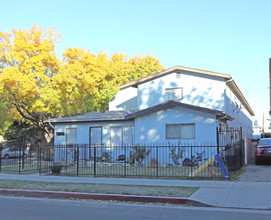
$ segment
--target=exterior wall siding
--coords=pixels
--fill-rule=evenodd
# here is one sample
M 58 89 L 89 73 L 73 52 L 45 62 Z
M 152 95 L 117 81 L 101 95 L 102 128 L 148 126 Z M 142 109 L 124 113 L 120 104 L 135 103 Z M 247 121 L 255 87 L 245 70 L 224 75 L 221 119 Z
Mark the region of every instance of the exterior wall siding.
M 82 123 L 73 123 L 69 124 L 67 123 L 57 124 L 55 127 L 55 145 L 65 145 L 66 143 L 66 129 L 69 128 L 76 128 L 77 130 L 77 143 L 75 144 L 89 144 L 89 139 L 90 139 L 89 135 L 89 131 L 90 127 L 102 127 L 102 144 L 105 145 L 110 145 L 110 128 L 113 127 L 130 126 L 134 126 L 134 125 L 133 121 L 125 121 L 123 122 L 107 122 L 87 123 L 88 122 Z M 58 131 L 59 132 L 64 132 L 64 136 L 57 136 Z
M 137 100 L 137 104 L 130 105 L 130 110 L 145 109 L 159 104 L 165 102 L 164 94 L 165 88 L 183 88 L 183 98 L 180 102 L 222 111 L 234 117 L 234 121 L 228 121 L 226 126 L 238 128 L 242 127 L 247 137 L 251 137 L 252 133 L 252 123 L 250 115 L 246 109 L 235 109 L 235 101 L 240 102 L 240 101 L 226 84 L 223 78 L 213 76 L 201 75 L 196 73 L 181 71 L 179 79 L 174 72 L 166 75 L 138 85 L 138 95 L 135 97 L 133 93 L 133 101 Z M 114 105 L 114 102 L 111 103 L 110 110 L 117 109 L 124 109 L 118 107 L 122 106 L 126 106 L 126 101 L 121 104 L 121 95 L 127 96 L 128 89 L 126 88 L 118 94 L 116 100 L 119 100 L 118 106 Z
M 180 142 L 186 144 L 193 144 L 201 142 L 213 144 L 217 143 L 216 142 L 216 129 L 217 125 L 216 116 L 210 114 L 178 108 L 173 108 L 175 109 L 171 109 L 154 113 L 135 119 L 135 143 L 140 144 L 144 144 L 148 143 L 152 144 L 155 143 L 159 144 L 171 143 L 175 143 L 175 144 Z M 195 123 L 195 139 L 166 139 L 166 124 L 182 124 L 185 123 Z
M 183 98 L 181 102 L 185 103 L 209 108 L 223 111 L 224 107 L 224 98 L 225 82 L 221 78 L 210 76 L 205 76 L 203 77 L 198 74 L 191 73 L 186 72 L 182 72 L 179 79 L 175 75 L 179 73 L 172 73 L 164 76 L 142 84 L 138 86 L 138 103 L 137 105 L 139 109 L 143 109 L 151 107 L 161 103 L 165 102 L 164 96 L 165 94 L 164 92 L 166 88 L 183 88 Z
M 128 87 L 120 90 L 114 98 L 109 104 L 109 110 L 124 110 L 133 111 L 145 109 L 165 102 L 165 88 L 183 88 L 183 97 L 181 102 L 193 105 L 222 111 L 234 117 L 236 119 L 227 122 L 227 126 L 238 128 L 242 127 L 247 137 L 251 137 L 252 133 L 252 123 L 250 114 L 244 109 L 235 109 L 235 102 L 240 102 L 231 90 L 226 84 L 224 78 L 199 74 L 191 72 L 182 71 L 181 73 L 174 72 L 146 82 L 138 85 L 138 88 L 132 87 Z M 60 132 L 66 132 L 66 128 L 77 128 L 77 144 L 89 144 L 89 127 L 102 126 L 102 131 L 103 145 L 110 145 L 110 127 L 115 126 L 135 126 L 135 132 L 134 143 L 160 143 L 175 142 L 180 140 L 166 140 L 166 136 L 165 128 L 166 124 L 175 123 L 195 123 L 196 138 L 193 140 L 181 140 L 190 143 L 205 142 L 215 143 L 216 139 L 216 128 L 219 124 L 214 115 L 210 115 L 205 113 L 179 108 L 180 109 L 171 109 L 150 114 L 143 117 L 136 118 L 134 122 L 130 121 L 126 122 L 108 122 L 59 124 L 56 126 L 55 133 Z M 55 135 L 55 144 L 66 144 L 66 136 L 59 136 Z
M 240 108 L 240 106 L 242 106 L 239 100 L 230 89 L 228 86 L 225 92 L 225 112 L 230 115 L 234 117 L 234 120 L 228 122 L 228 127 L 231 127 L 238 128 L 242 127 L 244 133 L 246 138 L 252 138 L 252 122 L 251 117 L 248 111 L 243 107 Z M 239 105 L 237 106 L 236 107 L 236 102 Z
M 132 87 L 128 87 L 119 91 L 115 96 L 109 103 L 109 110 L 113 111 L 116 110 L 124 110 L 129 111 L 138 109 L 137 108 L 137 88 Z

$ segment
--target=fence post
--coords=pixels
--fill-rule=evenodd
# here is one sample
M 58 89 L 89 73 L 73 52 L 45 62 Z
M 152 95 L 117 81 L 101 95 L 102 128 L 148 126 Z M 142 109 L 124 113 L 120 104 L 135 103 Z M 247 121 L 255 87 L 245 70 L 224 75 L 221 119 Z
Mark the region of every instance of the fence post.
M 191 165 L 190 163 L 191 171 L 191 178 L 193 175 L 192 176 L 193 172 L 192 159 L 192 144 L 190 150 L 191 148 L 190 152 L 191 150 L 190 154 L 191 153 L 190 159 L 191 157 Z
M 38 161 L 39 171 L 39 175 L 41 175 L 41 149 L 39 148 L 41 148 L 39 144 L 38 147 Z
M 59 148 L 60 146 L 59 153 L 61 149 L 61 152 L 64 146 L 65 148 L 64 147 L 65 150 L 65 159 L 66 159 L 65 163 L 66 167 L 66 172 L 68 169 L 68 145 L 60 145 Z
M 94 145 L 94 176 L 96 176 L 96 148 Z
M 25 136 L 23 137 L 23 141 L 22 154 L 22 168 L 24 171 L 24 167 L 25 159 L 24 161 L 25 158 L 24 157 L 26 145 L 25 147 Z
M 127 156 L 126 158 L 127 152 L 127 148 L 126 150 L 127 146 L 125 144 L 124 151 L 125 149 L 124 156 L 125 154 L 124 167 L 124 177 L 126 177 L 126 171 L 127 165 L 126 167 L 127 160 Z
M 219 130 L 217 126 L 216 130 L 217 136 L 217 154 L 219 154 Z
M 158 179 L 158 170 L 159 172 L 158 167 L 158 160 L 159 162 L 158 157 L 158 144 L 156 147 L 156 162 L 157 160 L 156 169 L 156 176 Z
M 22 153 L 21 155 L 22 151 L 22 147 L 20 144 L 19 152 L 20 156 L 19 154 L 19 175 L 21 172 L 21 157 Z
M 240 149 L 241 153 L 240 158 L 241 156 L 240 161 L 240 168 L 244 165 L 245 157 L 244 145 L 243 134 L 242 127 L 240 127 Z
M 77 177 L 79 174 L 79 148 L 78 145 L 76 150 L 77 152 L 76 153 L 77 167 Z

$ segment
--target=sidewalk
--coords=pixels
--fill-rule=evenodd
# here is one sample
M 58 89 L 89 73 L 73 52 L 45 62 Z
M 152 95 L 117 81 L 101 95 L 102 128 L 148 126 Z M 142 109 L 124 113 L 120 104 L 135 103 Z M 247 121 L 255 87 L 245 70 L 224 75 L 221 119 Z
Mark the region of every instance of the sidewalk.
M 201 188 L 189 198 L 175 198 L 177 203 L 186 204 L 207 205 L 219 207 L 241 208 L 256 209 L 271 209 L 271 182 L 240 182 L 218 181 L 178 180 L 145 179 L 114 178 L 91 178 L 83 177 L 41 176 L 37 174 L 29 175 L 0 174 L 0 179 L 11 179 L 35 181 L 60 182 L 85 183 L 117 184 L 128 185 L 137 185 L 160 186 L 176 186 L 199 187 Z M 115 197 L 113 196 L 117 196 L 124 201 L 140 201 L 136 199 L 142 199 L 142 196 L 107 195 L 96 194 L 92 194 L 94 199 L 101 198 L 102 200 L 102 196 L 107 196 L 109 200 Z M 80 196 L 75 198 L 79 198 L 87 195 L 84 193 L 64 193 L 62 198 L 67 198 L 68 194 Z M 144 201 L 150 201 L 151 197 L 146 196 Z M 162 200 L 170 201 L 168 197 L 164 198 L 159 198 Z M 23 196 L 24 191 L 20 190 L 17 192 Z M 62 193 L 59 193 L 54 196 L 57 197 Z M 41 193 L 41 191 L 37 191 L 36 194 Z M 5 194 L 2 190 L 0 193 Z M 53 194 L 51 191 L 49 195 Z

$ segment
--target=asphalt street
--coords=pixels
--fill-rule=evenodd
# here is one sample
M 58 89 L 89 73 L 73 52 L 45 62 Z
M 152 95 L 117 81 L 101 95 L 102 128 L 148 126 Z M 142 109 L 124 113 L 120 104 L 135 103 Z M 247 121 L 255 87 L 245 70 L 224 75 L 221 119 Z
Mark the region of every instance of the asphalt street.
M 140 204 L 108 203 L 110 202 L 93 202 L 73 200 L 36 199 L 30 198 L 6 197 L 0 197 L 0 219 L 10 220 L 17 219 L 25 219 L 30 220 L 34 219 L 45 220 L 57 220 L 61 219 L 70 220 L 76 219 L 85 220 L 83 219 L 100 220 L 114 220 L 127 219 L 131 220 L 146 219 L 155 220 L 174 219 L 183 220 L 181 219 L 200 220 L 204 219 L 213 220 L 236 220 L 256 220 L 271 220 L 271 211 L 261 210 L 235 209 L 215 208 L 193 207 L 171 206 L 163 206 Z

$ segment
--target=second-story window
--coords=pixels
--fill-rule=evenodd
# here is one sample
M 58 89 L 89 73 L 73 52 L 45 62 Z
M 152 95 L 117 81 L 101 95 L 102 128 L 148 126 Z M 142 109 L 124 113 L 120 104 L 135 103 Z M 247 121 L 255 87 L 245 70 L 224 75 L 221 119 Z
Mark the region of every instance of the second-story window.
M 183 90 L 180 86 L 179 88 L 166 88 L 165 90 L 164 97 L 165 101 L 173 100 L 178 101 L 182 100 L 183 96 Z

